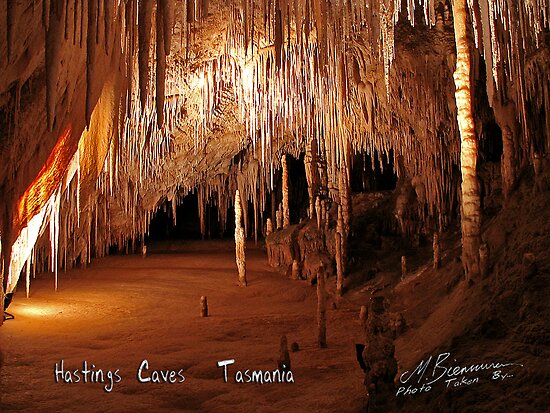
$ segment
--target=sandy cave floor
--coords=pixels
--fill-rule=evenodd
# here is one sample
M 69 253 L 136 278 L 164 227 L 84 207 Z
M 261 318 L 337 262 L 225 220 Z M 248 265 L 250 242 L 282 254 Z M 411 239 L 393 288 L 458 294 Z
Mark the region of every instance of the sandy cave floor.
M 248 288 L 237 287 L 233 242 L 208 241 L 203 242 L 160 244 L 149 248 L 150 254 L 144 259 L 137 255 L 115 256 L 94 260 L 89 268 L 60 273 L 59 292 L 53 292 L 53 275 L 45 274 L 32 281 L 30 299 L 25 298 L 24 285 L 20 285 L 10 309 L 17 319 L 5 323 L 0 332 L 0 411 L 122 411 L 315 412 L 359 412 L 362 406 L 363 374 L 356 361 L 354 343 L 362 341 L 357 306 L 342 301 L 336 310 L 328 310 L 328 349 L 321 350 L 316 347 L 316 290 L 307 283 L 289 280 L 268 267 L 265 252 L 250 245 L 247 250 Z M 238 370 L 274 370 L 278 365 L 280 336 L 284 334 L 300 346 L 300 351 L 291 354 L 294 384 L 237 384 L 231 376 Z M 81 369 L 84 360 L 106 371 L 120 369 L 121 380 L 109 394 L 100 383 L 55 383 L 54 367 L 62 358 L 66 370 Z M 149 370 L 182 370 L 186 380 L 182 383 L 168 384 L 139 383 L 136 376 L 139 365 L 145 358 L 149 363 Z M 223 382 L 223 370 L 215 364 L 223 359 L 235 359 L 228 383 Z M 199 301 L 201 294 L 208 297 L 210 318 L 199 318 Z

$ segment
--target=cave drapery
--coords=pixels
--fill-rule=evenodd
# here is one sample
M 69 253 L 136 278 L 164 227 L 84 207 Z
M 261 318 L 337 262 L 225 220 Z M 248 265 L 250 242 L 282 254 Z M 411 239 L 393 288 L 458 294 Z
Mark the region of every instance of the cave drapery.
M 262 231 L 264 211 L 283 157 L 309 151 L 308 177 L 314 185 L 311 195 L 340 201 L 340 181 L 345 181 L 354 152 L 393 156 L 397 174 L 412 181 L 424 219 L 433 219 L 441 230 L 448 224 L 461 183 L 454 170 L 462 166 L 462 216 L 466 255 L 478 255 L 479 240 L 470 243 L 481 218 L 470 196 L 475 176 L 475 151 L 464 142 L 475 142 L 478 122 L 468 123 L 468 139 L 456 120 L 465 107 L 454 93 L 453 74 L 457 66 L 457 89 L 470 85 L 475 95 L 482 88 L 505 138 L 502 167 L 506 193 L 513 185 L 515 171 L 547 151 L 550 128 L 550 77 L 548 47 L 549 0 L 438 0 L 297 1 L 104 0 L 2 2 L 0 33 L 0 157 L 0 191 L 3 203 L 0 225 L 2 272 L 7 290 L 12 291 L 21 273 L 46 260 L 54 271 L 89 262 L 91 257 L 106 255 L 110 246 L 144 238 L 152 215 L 164 199 L 175 205 L 189 192 L 198 192 L 201 222 L 207 202 L 217 205 L 222 226 L 237 190 L 243 204 L 252 202 L 254 216 L 250 220 L 248 208 L 243 208 L 244 234 Z M 469 69 L 460 73 L 463 54 L 471 54 Z M 43 246 L 38 239 L 47 230 L 49 234 Z M 310 199 L 312 214 L 316 202 Z

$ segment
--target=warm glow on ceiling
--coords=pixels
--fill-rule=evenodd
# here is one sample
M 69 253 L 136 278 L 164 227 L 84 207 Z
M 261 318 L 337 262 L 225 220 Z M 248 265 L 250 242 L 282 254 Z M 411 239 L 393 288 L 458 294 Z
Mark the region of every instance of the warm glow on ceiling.
M 44 165 L 33 182 L 29 186 L 23 195 L 19 200 L 15 225 L 18 232 L 34 217 L 47 202 L 62 181 L 72 158 L 77 148 L 77 142 L 72 139 L 72 126 L 69 124 L 62 133 Z

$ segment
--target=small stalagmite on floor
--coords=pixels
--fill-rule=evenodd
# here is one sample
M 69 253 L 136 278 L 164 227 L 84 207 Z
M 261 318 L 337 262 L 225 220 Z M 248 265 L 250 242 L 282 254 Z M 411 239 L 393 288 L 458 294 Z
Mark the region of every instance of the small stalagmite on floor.
M 285 371 L 289 371 L 291 368 L 291 362 L 288 347 L 288 341 L 286 335 L 282 335 L 284 336 L 281 336 L 280 345 L 280 356 L 278 362 L 278 368 L 281 370 Z
M 207 297 L 205 296 L 201 296 L 200 303 L 200 313 L 201 317 L 208 317 L 208 308 Z
M 318 337 L 318 344 L 319 348 L 327 348 L 326 329 L 326 302 L 325 279 L 325 271 L 322 263 L 319 267 L 317 278 L 317 296 L 318 300 L 317 311 Z
M 407 261 L 406 256 L 402 256 L 401 259 L 401 278 L 402 280 L 406 277 L 407 273 Z

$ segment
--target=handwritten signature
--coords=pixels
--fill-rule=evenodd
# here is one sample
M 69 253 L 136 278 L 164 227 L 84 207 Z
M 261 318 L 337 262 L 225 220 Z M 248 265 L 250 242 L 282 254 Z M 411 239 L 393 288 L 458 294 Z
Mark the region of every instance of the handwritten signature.
M 505 380 L 513 377 L 512 373 L 506 370 L 514 366 L 524 367 L 522 364 L 510 362 L 490 362 L 476 363 L 464 366 L 457 365 L 457 360 L 451 357 L 451 352 L 441 353 L 435 357 L 431 356 L 421 361 L 412 371 L 408 370 L 402 373 L 399 378 L 400 385 L 395 396 L 402 396 L 419 394 L 428 392 L 432 390 L 434 384 L 440 382 L 445 383 L 445 388 L 467 386 L 479 383 L 480 378 L 484 373 L 488 373 L 488 377 L 492 380 Z

